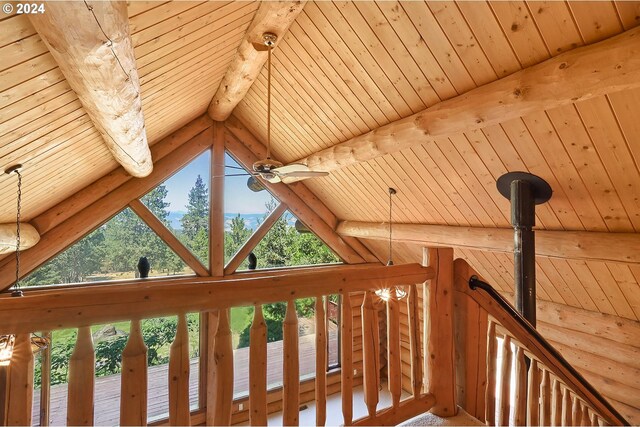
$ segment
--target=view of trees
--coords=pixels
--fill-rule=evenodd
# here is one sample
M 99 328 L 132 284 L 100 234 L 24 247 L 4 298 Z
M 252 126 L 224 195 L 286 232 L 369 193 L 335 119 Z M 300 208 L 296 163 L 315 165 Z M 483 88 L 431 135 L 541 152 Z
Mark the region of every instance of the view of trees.
M 42 266 L 22 281 L 22 287 L 93 281 L 132 277 L 140 256 L 147 256 L 154 276 L 185 273 L 185 264 L 131 209 L 125 209 L 103 225 Z M 300 234 L 291 224 L 292 215 L 286 212 L 275 224 L 253 251 L 258 260 L 258 268 L 265 268 L 338 262 L 338 258 L 312 233 Z M 181 217 L 179 229 L 172 229 L 166 185 L 161 185 L 140 199 L 178 238 L 187 247 L 206 265 L 208 264 L 209 236 L 209 195 L 203 179 L 198 175 L 188 194 L 187 212 Z M 96 376 L 114 375 L 121 371 L 121 355 L 128 338 L 129 322 L 123 322 L 109 327 L 116 333 L 112 336 L 100 336 L 97 327 L 93 328 L 96 354 Z M 153 366 L 167 363 L 169 348 L 175 334 L 177 321 L 174 317 L 144 320 L 141 325 L 144 340 L 148 348 L 148 365 Z M 76 330 L 63 330 L 53 332 L 51 352 L 51 384 L 65 383 L 67 379 L 68 363 L 76 341 Z M 253 232 L 238 214 L 231 221 L 224 235 L 226 262 L 236 253 Z M 282 340 L 282 325 L 286 310 L 285 302 L 263 305 L 269 342 Z M 232 308 L 232 328 L 237 337 L 237 347 L 246 347 L 249 343 L 249 330 L 254 307 Z M 190 314 L 189 319 L 189 332 L 192 345 L 190 357 L 198 356 L 198 314 Z M 297 316 L 310 319 L 314 314 L 314 300 L 310 298 L 296 301 Z M 277 206 L 277 201 L 272 199 L 266 205 L 267 210 L 262 220 Z M 35 381 L 40 383 L 40 361 L 36 364 Z M 246 268 L 246 262 L 239 269 Z

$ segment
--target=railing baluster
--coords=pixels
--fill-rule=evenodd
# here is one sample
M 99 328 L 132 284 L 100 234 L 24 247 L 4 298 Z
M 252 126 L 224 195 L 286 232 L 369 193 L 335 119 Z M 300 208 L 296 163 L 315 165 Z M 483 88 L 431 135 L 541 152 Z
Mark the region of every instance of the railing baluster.
M 589 415 L 589 411 L 587 405 L 583 402 L 582 401 L 581 410 L 581 426 L 589 426 L 590 422 Z
M 293 300 L 288 300 L 286 313 L 283 325 L 283 350 L 284 354 L 283 381 L 283 426 L 297 426 L 299 423 L 299 373 L 298 320 L 295 304 Z
M 327 328 L 324 301 L 322 296 L 317 296 L 315 303 L 316 327 L 316 377 L 315 392 L 316 414 L 316 426 L 324 426 L 326 421 L 326 404 L 327 386 L 326 388 L 328 350 L 327 345 Z
M 94 421 L 94 390 L 95 368 L 95 356 L 90 326 L 79 327 L 75 347 L 70 359 L 69 364 L 68 398 L 67 403 L 67 425 L 93 425 Z
M 514 359 L 515 363 L 515 388 L 514 411 L 514 422 L 516 426 L 521 426 L 526 425 L 526 410 L 527 406 L 526 395 L 526 381 L 527 377 L 525 357 L 522 348 L 518 345 L 516 348 Z
M 549 373 L 548 369 L 542 369 L 542 380 L 540 386 L 540 426 L 550 426 L 552 417 L 551 416 L 551 385 Z
M 369 415 L 374 417 L 379 399 L 379 380 L 380 370 L 379 370 L 377 354 L 380 350 L 379 343 L 379 331 L 378 327 L 377 314 L 373 306 L 373 292 L 367 291 L 364 295 L 363 302 L 361 307 L 362 319 L 363 362 L 363 379 L 364 399 Z
M 252 324 L 250 329 L 249 364 L 249 379 L 250 383 L 249 394 L 250 423 L 254 426 L 262 426 L 267 425 L 267 330 L 263 315 L 262 304 L 256 304 Z
M 418 397 L 422 394 L 423 380 L 420 333 L 419 303 L 417 285 L 410 285 L 407 302 L 408 306 L 409 324 L 410 353 L 411 357 L 411 370 L 412 392 L 414 398 Z
M 565 387 L 563 388 L 562 407 L 562 427 L 572 426 L 571 409 L 571 403 L 570 390 Z
M 596 413 L 594 411 L 592 414 L 591 412 L 590 423 L 591 427 L 596 427 L 599 425 L 598 421 L 598 417 Z
M 51 378 L 51 353 L 52 333 L 48 331 L 43 333 L 43 337 L 47 342 L 48 344 L 46 348 L 42 349 L 40 362 L 41 368 L 40 412 L 39 415 L 40 426 L 44 427 L 50 425 L 50 418 L 51 410 L 50 412 Z
M 500 426 L 509 425 L 510 417 L 510 386 L 512 359 L 511 340 L 509 336 L 505 335 L 502 344 L 502 357 L 500 371 L 501 372 L 500 385 L 498 424 Z
M 178 315 L 178 323 L 175 337 L 170 347 L 168 372 L 169 376 L 169 425 L 190 425 L 189 390 L 189 340 L 186 314 L 183 313 Z
M 399 304 L 396 293 L 393 289 L 387 303 L 387 329 L 388 351 L 388 382 L 389 388 L 392 398 L 393 407 L 397 408 L 400 402 L 402 387 L 402 372 L 400 354 L 400 331 Z M 376 339 L 377 348 L 379 348 L 379 343 Z M 378 371 L 378 379 L 379 377 L 379 369 Z
M 540 391 L 540 373 L 536 359 L 531 359 L 529 369 L 527 382 L 528 386 L 527 397 L 527 426 L 538 426 L 539 422 L 539 417 L 540 401 L 539 397 Z
M 134 426 L 147 425 L 147 348 L 143 340 L 141 329 L 140 320 L 131 320 L 130 332 L 127 343 L 123 350 L 122 355 L 121 393 L 120 408 L 120 425 L 125 426 Z
M 496 380 L 497 350 L 496 325 L 494 321 L 489 321 L 487 343 L 487 385 L 485 391 L 485 414 L 486 424 L 490 426 L 495 426 L 496 416 Z
M 353 345 L 353 336 L 352 323 L 353 323 L 351 302 L 349 292 L 342 293 L 341 316 L 341 395 L 344 426 L 352 425 L 353 417 L 353 361 L 352 357 Z
M 581 424 L 581 416 L 582 414 L 580 406 L 580 402 L 577 396 L 575 395 L 573 396 L 572 405 L 572 425 L 575 426 L 580 426 Z
M 214 388 L 215 392 L 214 421 L 214 425 L 229 425 L 231 422 L 231 415 L 233 395 L 233 384 L 234 380 L 233 363 L 233 347 L 229 319 L 230 313 L 230 309 L 220 309 L 218 317 L 218 327 L 216 333 L 214 346 L 215 380 Z
M 18 334 L 15 338 L 15 343 L 11 360 L 8 370 L 8 384 L 6 408 L 7 425 L 31 425 L 32 421 L 33 379 L 33 374 L 34 358 L 31 346 L 30 338 L 30 334 Z
M 551 415 L 552 421 L 551 425 L 556 426 L 562 425 L 562 392 L 559 380 L 554 378 L 553 384 L 552 399 L 552 404 Z

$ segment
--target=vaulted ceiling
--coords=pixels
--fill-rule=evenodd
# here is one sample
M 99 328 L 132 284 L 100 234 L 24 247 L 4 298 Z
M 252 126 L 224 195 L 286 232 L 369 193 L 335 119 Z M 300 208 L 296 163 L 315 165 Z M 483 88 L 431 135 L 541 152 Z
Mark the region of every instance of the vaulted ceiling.
M 362 134 L 577 47 L 595 43 L 640 25 L 640 2 L 497 2 L 308 2 L 274 52 L 272 136 L 273 152 L 280 161 L 290 162 Z M 509 204 L 495 189 L 495 180 L 506 171 L 526 170 L 545 178 L 555 190 L 551 201 L 537 208 L 537 226 L 544 229 L 619 232 L 640 232 L 640 125 L 636 113 L 640 108 L 640 90 L 617 92 L 452 136 L 426 140 L 423 144 L 334 171 L 330 176 L 304 182 L 340 219 L 381 222 L 388 218 L 387 186 L 398 189 L 394 222 L 509 228 Z M 0 18 L 0 167 L 19 161 L 25 163 L 25 218 L 32 218 L 114 169 L 115 162 L 39 36 L 23 14 Z M 257 2 L 134 2 L 129 2 L 129 22 L 141 85 L 142 103 L 150 145 L 204 113 L 258 8 Z M 640 266 L 592 261 L 538 258 L 539 298 L 636 320 L 640 318 Z M 266 73 L 264 69 L 232 114 L 261 140 L 266 141 Z M 482 275 L 505 292 L 513 289 L 513 261 L 509 255 L 482 251 L 458 250 Z M 14 220 L 14 182 L 2 174 L 0 178 L 0 223 Z M 421 261 L 422 254 L 418 246 L 396 244 L 397 261 Z M 370 240 L 362 241 L 382 258 L 386 257 L 386 243 Z

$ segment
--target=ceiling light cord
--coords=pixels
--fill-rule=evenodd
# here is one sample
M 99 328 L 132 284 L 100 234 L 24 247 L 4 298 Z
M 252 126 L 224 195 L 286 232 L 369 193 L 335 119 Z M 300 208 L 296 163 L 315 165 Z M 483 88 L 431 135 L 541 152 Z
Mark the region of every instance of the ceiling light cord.
M 270 159 L 270 140 L 271 118 L 271 69 L 272 43 L 267 43 L 268 51 L 268 72 L 267 99 L 268 97 L 267 104 L 267 159 Z
M 388 250 L 389 255 L 388 258 L 387 266 L 391 266 L 394 265 L 393 260 L 392 233 L 392 220 L 393 200 L 392 196 L 396 194 L 396 190 L 390 186 L 388 190 L 389 196 L 389 227 Z

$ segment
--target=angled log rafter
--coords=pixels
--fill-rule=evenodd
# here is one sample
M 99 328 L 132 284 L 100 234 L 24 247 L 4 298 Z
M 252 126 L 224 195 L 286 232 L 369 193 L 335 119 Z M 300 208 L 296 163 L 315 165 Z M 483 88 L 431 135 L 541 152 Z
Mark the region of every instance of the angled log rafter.
M 442 102 L 408 117 L 393 122 L 369 132 L 315 153 L 295 162 L 308 165 L 311 170 L 330 171 L 369 160 L 423 143 L 428 139 L 452 135 L 497 124 L 535 112 L 554 108 L 611 93 L 640 87 L 640 28 L 636 28 L 598 43 L 572 50 L 493 82 L 486 84 L 454 98 Z
M 233 274 L 241 264 L 265 236 L 275 223 L 284 213 L 288 209 L 287 205 L 283 203 L 280 203 L 264 220 L 249 238 L 246 242 L 237 252 L 228 263 L 225 267 L 224 272 L 225 275 Z
M 280 186 L 276 188 L 286 188 L 292 192 L 305 204 L 313 210 L 315 216 L 326 223 L 332 230 L 338 225 L 338 220 L 331 210 L 311 191 L 308 189 L 304 183 L 297 182 L 289 184 L 284 187 Z M 253 154 L 255 159 L 262 159 L 266 158 L 266 147 L 233 115 L 225 121 L 225 126 L 231 134 L 247 148 Z M 358 239 L 344 235 L 342 239 L 346 244 L 352 248 L 367 262 L 386 262 L 372 254 L 367 247 L 362 244 Z M 249 160 L 244 166 L 251 170 L 253 160 Z
M 217 121 L 224 121 L 229 117 L 235 107 L 244 97 L 260 73 L 267 59 L 267 52 L 263 43 L 263 34 L 267 32 L 275 34 L 278 38 L 277 44 L 284 36 L 289 28 L 303 8 L 306 1 L 262 1 L 260 6 L 223 78 L 218 89 L 209 106 L 208 113 L 211 118 Z
M 211 146 L 213 135 L 210 118 L 196 120 L 154 146 L 154 152 L 159 156 L 154 169 L 149 176 L 136 180 L 128 178 L 125 171 L 121 168 L 98 180 L 76 194 L 33 220 L 33 224 L 40 224 L 45 231 L 39 230 L 41 234 L 40 242 L 34 247 L 23 252 L 21 256 L 21 277 L 25 276 L 42 264 L 52 258 L 115 215 L 132 201 L 139 198 L 158 185 L 179 169 L 187 164 Z M 14 280 L 15 260 L 13 257 L 5 257 L 0 263 L 0 291 L 9 288 Z M 66 212 L 61 206 L 67 206 L 73 213 Z
M 258 177 L 261 183 L 282 202 L 288 205 L 290 211 L 308 227 L 340 257 L 347 263 L 354 264 L 366 262 L 363 258 L 335 232 L 335 228 L 328 224 L 323 219 L 317 212 L 322 204 L 318 199 L 315 205 L 309 205 L 294 191 L 293 187 L 281 183 L 275 184 L 270 183 Z M 228 150 L 241 165 L 250 171 L 253 163 L 260 158 L 252 150 L 235 136 L 230 130 L 226 135 L 226 145 Z M 253 136 L 252 145 L 260 144 Z
M 69 84 L 76 94 L 116 160 L 134 177 L 146 177 L 152 172 L 153 165 L 146 135 L 140 92 L 140 86 L 129 28 L 126 1 L 95 1 L 89 5 L 84 2 L 48 2 L 46 13 L 28 15 L 31 22 L 49 49 Z
M 138 198 L 130 202 L 129 206 L 173 251 L 199 276 L 209 276 L 209 272 L 205 266 L 194 256 L 188 248 L 181 243 L 178 239 Z
M 577 259 L 626 263 L 640 263 L 640 233 L 622 233 L 579 231 L 564 231 L 536 230 L 536 255 L 553 258 Z M 393 240 L 408 243 L 431 246 L 440 246 L 510 253 L 514 252 L 513 228 L 493 228 L 467 227 L 421 224 L 399 224 L 393 223 Z M 348 221 L 342 221 L 337 228 L 338 234 L 368 239 L 387 240 L 389 233 L 388 223 L 375 223 Z

